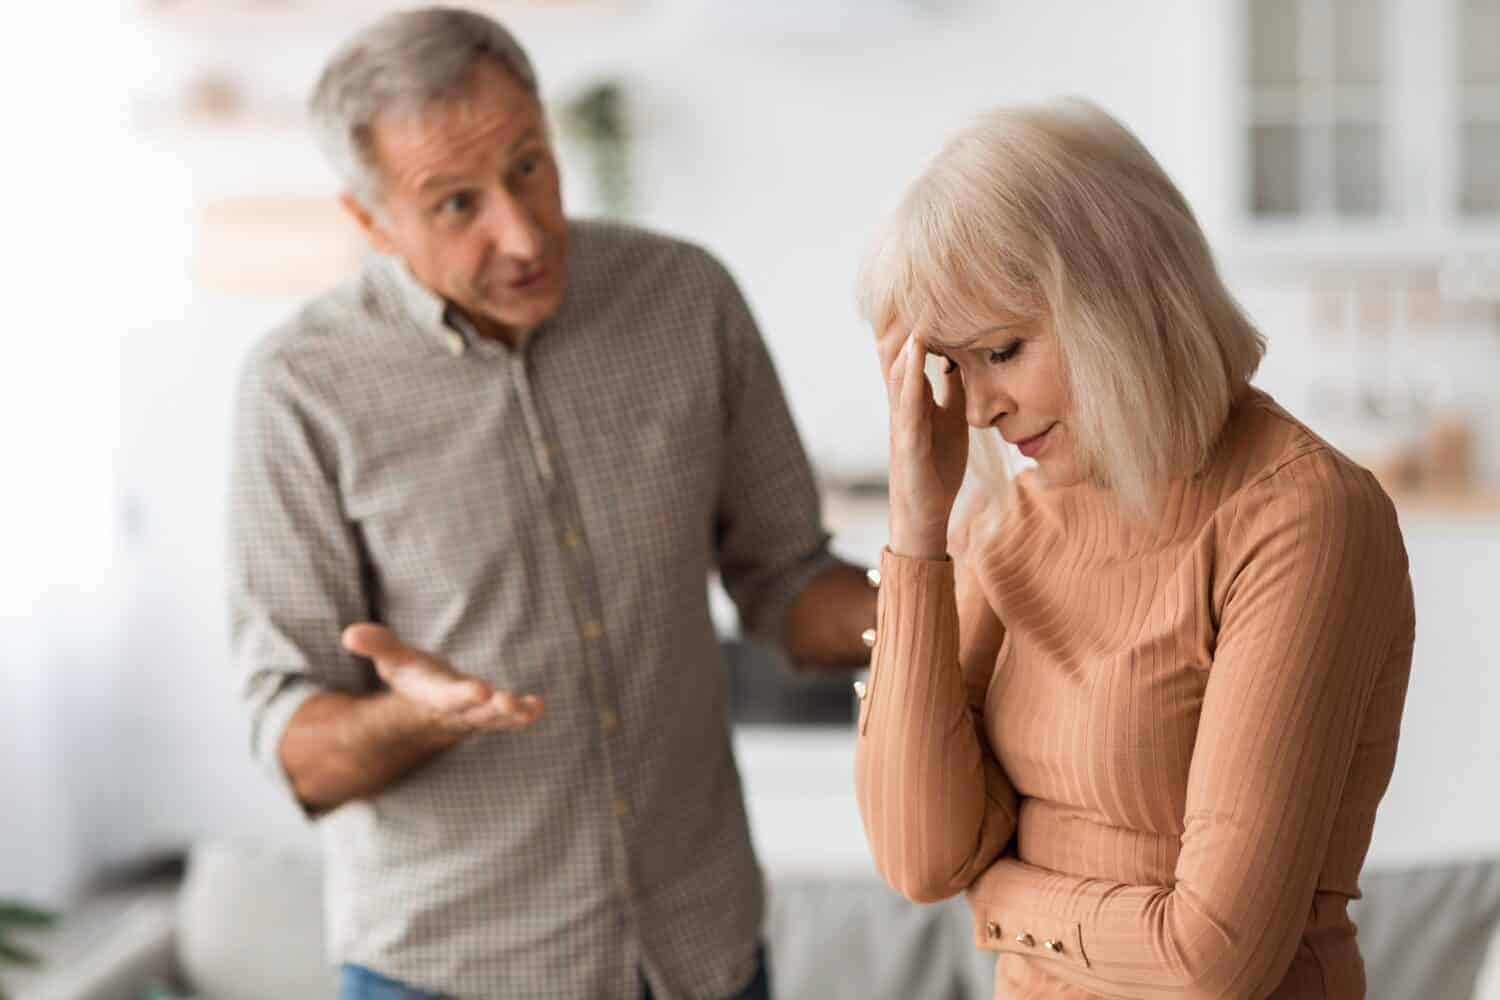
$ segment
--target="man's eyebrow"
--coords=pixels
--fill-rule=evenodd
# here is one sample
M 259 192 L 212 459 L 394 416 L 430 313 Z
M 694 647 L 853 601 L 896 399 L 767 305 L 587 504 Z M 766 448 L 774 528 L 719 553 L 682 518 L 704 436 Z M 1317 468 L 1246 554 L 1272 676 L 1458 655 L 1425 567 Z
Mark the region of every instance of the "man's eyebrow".
M 513 141 L 510 147 L 510 151 L 513 152 L 527 142 L 540 137 L 541 133 L 540 129 L 536 126 L 532 126 L 527 129 Z
M 439 173 L 422 180 L 418 186 L 418 192 L 423 193 L 464 181 L 467 177 L 463 174 Z M 526 143 L 540 137 L 542 133 L 537 127 L 533 126 L 527 129 L 512 142 L 509 148 L 509 152 L 513 153 Z
M 465 179 L 463 175 L 449 174 L 437 174 L 423 180 L 418 187 L 418 192 L 423 193 L 457 183 Z

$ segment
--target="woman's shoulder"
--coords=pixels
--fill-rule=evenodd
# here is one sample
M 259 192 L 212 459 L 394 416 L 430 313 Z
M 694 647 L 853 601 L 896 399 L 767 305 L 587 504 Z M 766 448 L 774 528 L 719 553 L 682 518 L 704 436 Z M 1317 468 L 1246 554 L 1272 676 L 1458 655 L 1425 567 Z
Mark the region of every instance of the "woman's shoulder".
M 1315 433 L 1266 394 L 1257 390 L 1245 400 L 1234 448 L 1240 466 L 1229 473 L 1224 503 L 1231 539 L 1241 547 L 1261 545 L 1269 535 L 1289 533 L 1319 545 L 1332 532 L 1352 542 L 1399 540 L 1400 530 L 1394 504 L 1375 476 Z

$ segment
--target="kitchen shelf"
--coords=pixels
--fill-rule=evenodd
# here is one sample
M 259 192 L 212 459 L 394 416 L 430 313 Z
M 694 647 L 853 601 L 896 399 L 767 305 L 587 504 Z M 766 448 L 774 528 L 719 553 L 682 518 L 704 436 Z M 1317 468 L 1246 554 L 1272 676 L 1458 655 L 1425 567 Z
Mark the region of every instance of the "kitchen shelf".
M 1500 492 L 1481 491 L 1469 492 L 1435 492 L 1395 492 L 1392 497 L 1399 514 L 1422 516 L 1493 517 L 1500 518 Z

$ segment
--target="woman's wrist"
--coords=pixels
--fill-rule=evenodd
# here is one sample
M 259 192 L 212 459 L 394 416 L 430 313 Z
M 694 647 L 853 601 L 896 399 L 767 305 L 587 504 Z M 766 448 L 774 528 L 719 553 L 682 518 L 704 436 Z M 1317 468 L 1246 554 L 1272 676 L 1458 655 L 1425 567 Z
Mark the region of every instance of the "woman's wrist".
M 916 532 L 905 531 L 893 525 L 890 535 L 888 547 L 892 554 L 902 557 L 933 560 L 941 560 L 947 557 L 946 533 Z

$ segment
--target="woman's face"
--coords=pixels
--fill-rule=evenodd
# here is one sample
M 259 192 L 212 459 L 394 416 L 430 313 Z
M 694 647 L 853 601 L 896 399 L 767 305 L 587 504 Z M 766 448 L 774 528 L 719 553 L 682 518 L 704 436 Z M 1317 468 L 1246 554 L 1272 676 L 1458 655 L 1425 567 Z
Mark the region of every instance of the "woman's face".
M 956 337 L 943 335 L 941 343 L 929 342 L 929 350 L 957 366 L 965 388 L 967 423 L 976 428 L 996 428 L 1004 439 L 1034 461 L 1047 484 L 1066 485 L 1080 481 L 1086 473 L 1071 430 L 1072 400 L 1068 378 L 1050 316 L 1045 313 L 1031 320 L 998 313 L 993 326 Z

